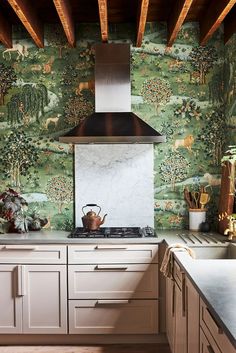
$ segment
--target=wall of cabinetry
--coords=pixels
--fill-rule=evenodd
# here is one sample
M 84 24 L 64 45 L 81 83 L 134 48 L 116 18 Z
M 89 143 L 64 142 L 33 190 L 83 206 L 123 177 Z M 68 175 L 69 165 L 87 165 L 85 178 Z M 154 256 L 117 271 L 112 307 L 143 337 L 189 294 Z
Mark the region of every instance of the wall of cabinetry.
M 158 296 L 158 245 L 137 244 L 127 245 L 105 245 L 98 245 L 0 245 L 0 285 L 2 289 L 0 297 L 0 334 L 67 334 L 79 334 L 88 335 L 95 334 L 138 335 L 155 334 L 159 333 Z

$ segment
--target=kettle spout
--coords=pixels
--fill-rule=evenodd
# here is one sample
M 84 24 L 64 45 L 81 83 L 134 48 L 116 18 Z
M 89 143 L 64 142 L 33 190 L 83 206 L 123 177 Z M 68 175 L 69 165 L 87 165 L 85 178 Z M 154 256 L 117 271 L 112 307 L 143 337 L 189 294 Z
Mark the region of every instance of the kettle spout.
M 101 221 L 100 225 L 102 225 L 105 221 L 105 219 L 107 215 L 106 213 L 103 217 L 103 219 Z

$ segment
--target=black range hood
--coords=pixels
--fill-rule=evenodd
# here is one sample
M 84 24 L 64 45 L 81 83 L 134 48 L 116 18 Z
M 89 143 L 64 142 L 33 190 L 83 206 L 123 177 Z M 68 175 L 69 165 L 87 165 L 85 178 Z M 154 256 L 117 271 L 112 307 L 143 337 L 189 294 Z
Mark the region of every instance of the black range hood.
M 78 125 L 63 136 L 59 137 L 59 142 L 78 144 L 95 143 L 99 144 L 132 143 L 158 143 L 166 141 L 166 137 L 160 134 L 131 111 L 131 95 L 130 72 L 130 44 L 117 43 L 119 44 L 101 44 L 95 45 L 95 112 L 86 118 Z

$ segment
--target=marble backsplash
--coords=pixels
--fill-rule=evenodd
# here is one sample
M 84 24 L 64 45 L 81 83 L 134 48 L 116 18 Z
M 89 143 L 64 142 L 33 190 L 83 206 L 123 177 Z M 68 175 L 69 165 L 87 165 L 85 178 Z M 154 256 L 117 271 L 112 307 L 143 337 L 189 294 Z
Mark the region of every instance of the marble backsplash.
M 123 144 L 106 145 L 75 145 L 75 220 L 76 226 L 82 226 L 81 218 L 82 214 L 81 208 L 88 203 L 95 203 L 102 207 L 101 215 L 108 213 L 104 226 L 138 226 L 143 227 L 148 225 L 154 227 L 154 188 L 153 165 L 153 144 Z M 87 212 L 89 208 L 84 210 Z

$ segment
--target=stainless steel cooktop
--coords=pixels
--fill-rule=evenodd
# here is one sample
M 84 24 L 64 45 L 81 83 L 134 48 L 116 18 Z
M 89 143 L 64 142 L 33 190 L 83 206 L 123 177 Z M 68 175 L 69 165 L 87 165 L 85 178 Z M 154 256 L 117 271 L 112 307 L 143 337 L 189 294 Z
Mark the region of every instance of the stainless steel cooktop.
M 143 228 L 137 227 L 102 227 L 97 230 L 93 231 L 90 231 L 86 230 L 82 227 L 78 227 L 74 229 L 68 237 L 71 238 L 126 238 L 151 237 L 156 236 L 155 233 L 154 229 L 148 226 Z

